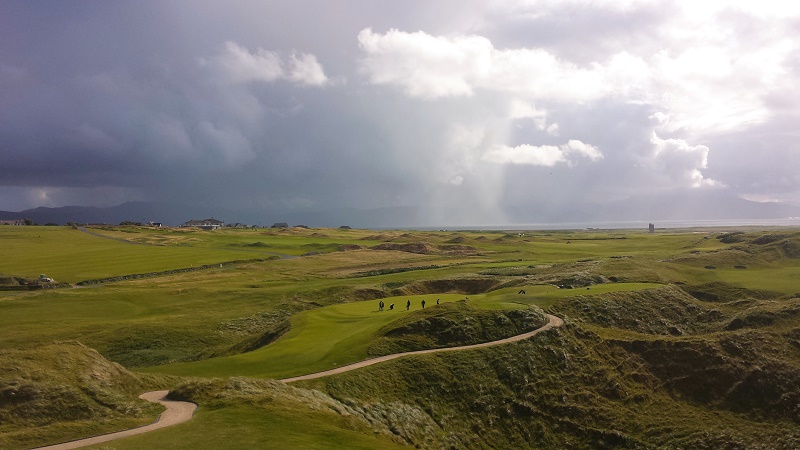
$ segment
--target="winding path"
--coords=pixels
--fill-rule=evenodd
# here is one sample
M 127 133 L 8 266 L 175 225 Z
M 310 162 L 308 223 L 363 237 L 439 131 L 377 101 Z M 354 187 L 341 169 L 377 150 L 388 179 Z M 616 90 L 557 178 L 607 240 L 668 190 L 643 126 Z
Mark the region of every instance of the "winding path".
M 499 340 L 476 344 L 454 347 L 432 349 L 398 353 L 379 357 L 362 361 L 321 372 L 278 380 L 288 383 L 296 381 L 315 379 L 345 372 L 372 365 L 406 356 L 442 352 L 466 350 L 504 344 L 527 339 L 539 333 L 555 327 L 563 326 L 563 320 L 556 316 L 547 314 L 548 322 L 541 327 L 529 332 Z
M 165 398 L 169 391 L 163 390 L 144 393 L 139 397 L 148 401 L 162 404 L 166 409 L 154 424 L 141 427 L 45 447 L 41 447 L 35 450 L 64 450 L 73 449 L 105 442 L 152 431 L 187 421 L 192 418 L 197 405 L 193 403 L 169 400 Z M 549 329 L 562 326 L 564 323 L 562 319 L 556 316 L 547 314 L 548 322 L 543 326 L 532 331 L 500 340 L 463 346 L 433 349 L 399 353 L 384 356 L 366 360 L 325 371 L 311 374 L 287 378 L 279 380 L 286 383 L 319 378 L 342 373 L 406 356 L 443 352 L 466 350 L 494 346 L 524 340 Z
M 145 400 L 159 403 L 166 408 L 156 421 L 152 424 L 136 428 L 74 441 L 39 448 L 36 450 L 64 450 L 73 449 L 105 442 L 152 431 L 170 426 L 187 421 L 192 417 L 197 405 L 189 402 L 177 401 L 167 399 L 168 390 L 146 392 L 139 397 Z

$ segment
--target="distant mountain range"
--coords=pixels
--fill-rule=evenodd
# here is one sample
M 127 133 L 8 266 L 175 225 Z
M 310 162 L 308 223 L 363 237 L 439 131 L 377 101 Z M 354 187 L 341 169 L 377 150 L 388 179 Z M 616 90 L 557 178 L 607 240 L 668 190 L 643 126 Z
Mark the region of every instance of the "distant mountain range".
M 639 196 L 602 203 L 585 203 L 578 205 L 559 205 L 551 211 L 546 222 L 566 223 L 575 222 L 655 221 L 690 220 L 734 220 L 757 219 L 777 219 L 793 217 L 800 217 L 800 206 L 786 203 L 766 202 L 756 202 L 743 199 L 724 190 L 713 190 L 702 192 L 683 191 L 644 196 Z
M 762 203 L 745 200 L 722 190 L 701 193 L 693 192 L 678 192 L 599 203 L 541 204 L 533 206 L 506 206 L 504 218 L 483 218 L 481 223 L 468 223 L 476 217 L 454 207 L 447 211 L 433 211 L 418 207 L 391 207 L 375 209 L 344 208 L 305 212 L 240 210 L 232 208 L 150 202 L 129 202 L 113 207 L 69 206 L 53 208 L 41 207 L 17 212 L 0 211 L 0 220 L 29 219 L 38 224 L 94 223 L 115 224 L 125 221 L 142 222 L 160 222 L 167 226 L 175 226 L 192 219 L 216 218 L 229 224 L 238 222 L 250 225 L 269 226 L 277 222 L 316 227 L 338 227 L 344 225 L 361 228 L 448 227 L 514 224 L 546 224 L 616 222 L 629 221 L 734 220 L 780 219 L 800 216 L 800 206 L 786 203 Z M 429 217 L 449 217 L 448 223 L 430 223 Z
M 113 207 L 69 206 L 52 208 L 42 207 L 16 212 L 0 211 L 0 220 L 31 219 L 34 223 L 42 225 L 52 223 L 61 225 L 70 222 L 82 224 L 118 224 L 124 221 L 145 223 L 158 222 L 166 226 L 176 226 L 193 219 L 202 219 L 215 218 L 223 221 L 227 224 L 240 223 L 251 225 L 270 226 L 278 222 L 286 222 L 292 225 L 305 225 L 317 227 L 338 227 L 344 225 L 366 228 L 374 227 L 415 226 L 419 219 L 416 208 L 404 207 L 363 210 L 352 208 L 345 208 L 334 210 L 306 212 L 286 212 L 237 210 L 230 208 L 221 208 L 152 202 L 128 202 Z
M 154 202 L 127 202 L 113 207 L 69 206 L 52 208 L 42 207 L 16 212 L 0 211 L 0 219 L 30 219 L 39 224 L 45 224 L 49 223 L 64 224 L 71 222 L 82 224 L 117 224 L 123 221 L 129 221 L 145 223 L 150 222 L 158 222 L 171 226 L 181 224 L 192 219 L 218 218 L 227 221 L 224 217 L 233 213 L 228 210 L 202 207 L 192 207 Z

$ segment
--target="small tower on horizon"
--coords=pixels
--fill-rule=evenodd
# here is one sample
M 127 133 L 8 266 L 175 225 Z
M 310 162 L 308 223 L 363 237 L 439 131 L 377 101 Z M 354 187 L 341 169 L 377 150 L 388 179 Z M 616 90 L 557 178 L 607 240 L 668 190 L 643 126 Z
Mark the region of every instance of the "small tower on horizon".
M 654 233 L 655 229 L 655 225 L 653 223 L 649 223 L 649 233 Z

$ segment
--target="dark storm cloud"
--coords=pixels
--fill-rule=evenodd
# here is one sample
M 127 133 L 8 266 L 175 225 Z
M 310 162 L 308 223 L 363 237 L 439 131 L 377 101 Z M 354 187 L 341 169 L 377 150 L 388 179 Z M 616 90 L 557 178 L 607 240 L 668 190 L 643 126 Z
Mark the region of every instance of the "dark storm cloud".
M 342 4 L 320 1 L 286 2 L 3 2 L 0 15 L 0 209 L 79 204 L 112 204 L 127 200 L 162 200 L 290 210 L 415 205 L 427 210 L 429 223 L 504 221 L 532 209 L 681 189 L 726 190 L 755 199 L 798 201 L 800 189 L 791 168 L 797 166 L 796 105 L 798 59 L 795 11 L 787 16 L 745 5 L 715 7 L 687 2 L 531 2 L 350 2 Z
M 393 143 L 374 135 L 385 126 L 349 106 L 364 100 L 351 100 L 341 89 L 353 72 L 337 71 L 330 83 L 340 86 L 328 90 L 303 81 L 302 63 L 316 58 L 311 51 L 326 51 L 333 56 L 324 62 L 332 70 L 351 67 L 357 50 L 354 37 L 362 23 L 347 30 L 345 12 L 340 23 L 309 17 L 299 8 L 258 2 L 226 9 L 212 2 L 207 9 L 174 4 L 130 5 L 83 4 L 53 8 L 15 5 L 7 16 L 4 49 L 2 84 L 4 100 L 0 140 L 3 150 L 3 185 L 47 186 L 53 188 L 119 185 L 149 190 L 158 185 L 174 200 L 204 194 L 225 198 L 232 192 L 263 192 L 270 202 L 339 202 L 329 186 L 337 186 L 336 192 L 350 192 L 354 201 L 378 204 L 395 194 L 381 193 L 384 184 L 399 193 L 407 186 L 395 172 L 401 165 L 385 152 Z M 266 54 L 282 65 L 283 74 L 243 73 L 263 69 Z M 316 32 L 296 34 L 298 24 Z M 256 60 L 237 65 L 235 59 L 242 56 Z M 364 190 L 362 180 L 377 186 Z M 336 60 L 349 53 L 349 60 Z

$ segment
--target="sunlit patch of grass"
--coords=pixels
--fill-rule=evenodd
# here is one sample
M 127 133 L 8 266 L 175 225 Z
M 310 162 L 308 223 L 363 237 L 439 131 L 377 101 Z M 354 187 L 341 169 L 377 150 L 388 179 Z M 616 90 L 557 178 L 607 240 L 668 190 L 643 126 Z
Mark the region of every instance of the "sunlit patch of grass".
M 244 259 L 258 258 L 259 253 L 244 253 L 224 248 L 211 248 L 169 247 L 145 245 L 135 245 L 90 235 L 67 227 L 1 227 L 0 240 L 3 250 L 3 256 L 0 260 L 0 273 L 35 279 L 42 273 L 59 281 L 74 283 L 85 280 L 141 273 L 164 271 Z M 265 257 L 270 255 L 260 254 Z
M 729 283 L 753 289 L 760 289 L 780 292 L 788 294 L 796 293 L 800 293 L 800 260 L 796 263 L 765 269 L 753 269 L 749 268 L 741 269 L 731 268 L 717 269 L 714 273 L 715 277 L 720 280 Z
M 301 312 L 293 316 L 291 330 L 276 342 L 268 346 L 248 353 L 220 358 L 148 368 L 147 371 L 177 375 L 208 376 L 248 376 L 270 378 L 281 378 L 325 370 L 361 360 L 367 358 L 367 349 L 379 328 L 402 316 L 421 308 L 421 296 L 408 297 L 390 297 L 382 299 L 385 304 L 385 311 L 378 311 L 378 300 L 338 304 Z M 464 297 L 454 294 L 437 295 L 441 302 L 455 301 Z M 413 309 L 406 310 L 406 302 L 413 300 Z M 430 306 L 436 302 L 432 296 L 427 296 Z M 394 310 L 389 309 L 391 304 L 395 304 Z

